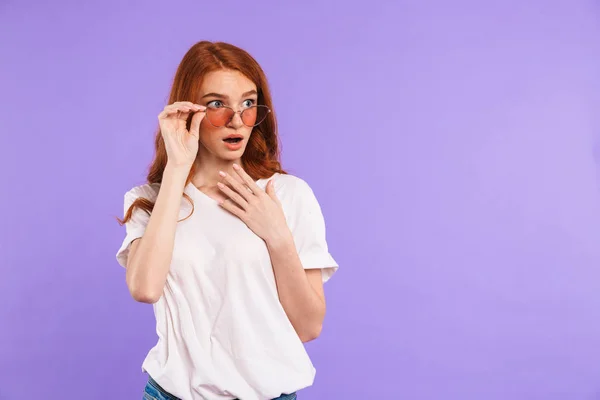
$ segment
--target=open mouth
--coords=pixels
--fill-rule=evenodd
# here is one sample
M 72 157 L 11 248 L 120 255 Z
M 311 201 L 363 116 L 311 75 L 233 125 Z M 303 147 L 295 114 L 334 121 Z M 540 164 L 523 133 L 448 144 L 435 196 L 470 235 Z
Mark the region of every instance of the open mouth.
M 233 138 L 228 138 L 224 139 L 225 142 L 230 143 L 238 143 L 243 139 L 240 137 L 231 137 Z

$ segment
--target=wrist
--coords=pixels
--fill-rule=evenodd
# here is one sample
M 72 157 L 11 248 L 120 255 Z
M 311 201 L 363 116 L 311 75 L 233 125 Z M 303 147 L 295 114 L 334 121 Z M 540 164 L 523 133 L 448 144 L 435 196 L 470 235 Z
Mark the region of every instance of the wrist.
M 176 178 L 182 178 L 186 179 L 189 174 L 191 167 L 191 163 L 190 165 L 180 164 L 175 164 L 168 162 L 165 167 L 164 174 L 165 175 Z
M 270 250 L 275 250 L 291 246 L 295 246 L 295 244 L 291 231 L 287 230 L 286 232 L 276 232 L 272 234 L 265 238 L 265 242 Z

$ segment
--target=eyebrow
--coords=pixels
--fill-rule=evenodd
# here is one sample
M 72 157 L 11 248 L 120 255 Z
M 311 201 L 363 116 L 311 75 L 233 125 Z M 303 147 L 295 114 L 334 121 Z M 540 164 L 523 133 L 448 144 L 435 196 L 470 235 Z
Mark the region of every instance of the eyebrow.
M 226 95 L 221 94 L 212 92 L 204 95 L 202 98 L 212 97 L 222 99 L 227 99 L 230 98 Z M 257 95 L 257 91 L 256 90 L 253 90 L 243 93 L 241 97 L 247 97 L 253 95 Z

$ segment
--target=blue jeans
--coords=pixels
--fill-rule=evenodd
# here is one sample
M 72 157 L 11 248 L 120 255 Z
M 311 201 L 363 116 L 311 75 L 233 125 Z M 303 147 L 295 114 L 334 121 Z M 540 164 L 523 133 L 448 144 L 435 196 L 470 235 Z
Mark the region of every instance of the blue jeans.
M 143 400 L 182 400 L 167 392 L 150 377 L 144 391 L 144 395 Z M 285 394 L 273 400 L 297 400 L 296 392 L 291 394 Z

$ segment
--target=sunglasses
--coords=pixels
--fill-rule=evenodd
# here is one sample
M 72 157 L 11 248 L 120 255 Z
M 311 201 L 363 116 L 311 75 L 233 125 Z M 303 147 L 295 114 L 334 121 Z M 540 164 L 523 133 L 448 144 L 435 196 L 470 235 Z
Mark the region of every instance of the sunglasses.
M 243 124 L 248 127 L 253 127 L 257 126 L 265 120 L 267 116 L 271 111 L 266 105 L 254 105 L 239 111 L 234 111 L 233 108 L 227 106 L 213 107 L 207 107 L 205 111 L 205 117 L 212 126 L 217 127 L 222 127 L 229 124 L 236 114 L 240 113 L 240 117 Z

